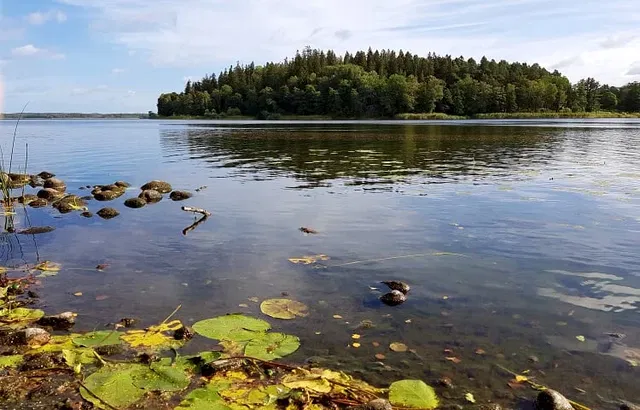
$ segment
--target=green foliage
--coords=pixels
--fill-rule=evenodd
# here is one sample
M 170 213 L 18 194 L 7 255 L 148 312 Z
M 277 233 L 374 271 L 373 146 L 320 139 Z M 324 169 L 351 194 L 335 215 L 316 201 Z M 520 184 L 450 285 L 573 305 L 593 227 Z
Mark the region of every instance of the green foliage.
M 307 316 L 308 307 L 300 302 L 288 299 L 269 299 L 262 302 L 260 306 L 262 313 L 271 317 L 279 319 L 293 319 L 296 317 L 303 317 Z
M 252 340 L 248 342 L 245 348 L 245 355 L 248 356 L 264 360 L 272 360 L 284 357 L 296 351 L 300 347 L 300 342 L 298 337 L 281 333 L 268 333 L 263 336 Z
M 81 336 L 72 339 L 73 344 L 83 347 L 94 347 L 101 346 L 116 345 L 121 343 L 120 336 L 119 332 L 106 330 L 104 331 L 98 331 L 87 333 Z
M 389 399 L 392 405 L 400 407 L 424 409 L 435 409 L 438 405 L 438 399 L 433 388 L 420 380 L 401 380 L 391 384 L 389 394 Z
M 596 112 L 600 109 L 633 112 L 640 112 L 640 83 L 632 83 L 619 88 L 602 85 L 592 78 L 583 79 L 574 85 L 557 71 L 550 72 L 537 64 L 510 63 L 482 58 L 479 64 L 474 60 L 429 54 L 425 57 L 394 51 L 373 51 L 337 56 L 333 51 L 307 50 L 284 62 L 230 67 L 218 75 L 206 76 L 201 80 L 187 83 L 183 92 L 160 94 L 157 106 L 159 116 L 204 116 L 209 117 L 249 115 L 263 119 L 277 119 L 281 115 L 327 115 L 333 117 L 392 117 L 401 113 L 437 113 L 468 116 L 482 113 L 557 112 L 569 108 L 574 112 Z
M 131 377 L 134 385 L 141 389 L 152 391 L 179 391 L 184 389 L 190 384 L 190 379 L 185 373 L 184 368 L 174 367 L 167 365 L 154 363 L 147 367 L 141 368 L 132 373 Z
M 80 387 L 80 393 L 84 399 L 93 403 L 95 407 L 102 409 L 117 408 L 123 408 L 132 404 L 141 399 L 144 395 L 144 390 L 135 386 L 133 377 L 136 372 L 145 371 L 145 366 L 140 364 L 119 364 L 106 366 L 100 369 L 86 378 L 84 382 L 84 387 Z
M 0 356 L 0 369 L 4 368 L 5 367 L 16 367 L 20 365 L 24 360 L 24 359 L 23 355 L 10 355 L 6 356 Z

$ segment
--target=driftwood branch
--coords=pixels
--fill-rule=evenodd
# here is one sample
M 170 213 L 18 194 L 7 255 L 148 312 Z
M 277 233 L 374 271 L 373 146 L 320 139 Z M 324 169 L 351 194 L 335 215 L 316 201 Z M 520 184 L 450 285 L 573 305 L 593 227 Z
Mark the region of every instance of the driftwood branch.
M 211 216 L 211 213 L 208 211 L 201 208 L 197 208 L 185 206 L 184 205 L 181 209 L 184 211 L 189 212 L 199 213 L 207 217 Z

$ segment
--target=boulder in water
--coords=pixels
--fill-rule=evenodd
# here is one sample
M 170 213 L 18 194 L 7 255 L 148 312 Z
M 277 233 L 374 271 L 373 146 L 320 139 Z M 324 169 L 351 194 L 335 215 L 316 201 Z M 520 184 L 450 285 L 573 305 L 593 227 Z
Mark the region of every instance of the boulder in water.
M 45 171 L 43 171 L 36 175 L 43 179 L 49 179 L 55 177 L 55 174 Z
M 57 315 L 45 316 L 41 318 L 36 322 L 38 325 L 50 327 L 54 330 L 67 330 L 71 328 L 75 323 L 75 319 L 76 315 L 71 312 L 65 312 Z
M 179 201 L 188 199 L 192 197 L 192 193 L 185 191 L 181 191 L 175 190 L 177 191 L 172 191 L 170 195 L 170 199 L 174 201 Z
M 150 190 L 148 189 L 154 190 L 160 193 L 168 193 L 172 191 L 172 187 L 171 186 L 168 182 L 157 180 L 152 180 L 141 187 L 142 190 Z
M 156 203 L 162 200 L 163 197 L 161 193 L 157 191 L 152 189 L 148 189 L 141 192 L 138 197 L 143 199 L 148 203 Z
M 571 404 L 568 399 L 558 392 L 552 389 L 548 389 L 539 393 L 536 399 L 535 405 L 537 410 L 575 410 Z
M 51 188 L 45 188 L 40 190 L 37 194 L 38 198 L 40 198 L 48 201 L 52 201 L 64 195 L 63 193 L 55 189 Z
M 97 213 L 98 217 L 99 216 L 103 219 L 111 219 L 116 217 L 120 214 L 119 213 L 116 209 L 109 207 L 108 207 L 100 209 Z
M 392 290 L 392 291 L 380 297 L 380 300 L 387 305 L 392 306 L 396 306 L 401 304 L 405 302 L 406 298 L 405 294 L 398 290 Z
M 124 181 L 117 181 L 113 184 L 121 188 L 127 188 L 131 186 L 130 184 Z
M 130 208 L 140 208 L 144 207 L 147 203 L 144 198 L 137 197 L 139 198 L 131 198 L 127 199 L 124 203 L 124 205 Z
M 88 210 L 86 202 L 81 198 L 75 195 L 68 195 L 60 199 L 59 199 L 51 205 L 61 213 L 68 213 L 77 210 L 84 211 Z
M 39 208 L 46 207 L 48 204 L 47 200 L 43 198 L 38 198 L 29 202 L 29 206 L 33 208 Z
M 101 189 L 94 193 L 94 198 L 99 201 L 109 201 L 117 198 L 123 195 L 125 191 L 119 188 L 114 190 L 106 189 L 105 190 Z
M 44 181 L 44 188 L 51 188 L 56 190 L 60 192 L 64 192 L 66 189 L 66 184 L 61 180 L 57 178 L 49 178 Z
M 409 291 L 410 290 L 410 286 L 404 282 L 400 281 L 394 281 L 396 280 L 392 281 L 382 281 L 381 283 L 387 285 L 390 289 L 399 291 L 406 295 Z

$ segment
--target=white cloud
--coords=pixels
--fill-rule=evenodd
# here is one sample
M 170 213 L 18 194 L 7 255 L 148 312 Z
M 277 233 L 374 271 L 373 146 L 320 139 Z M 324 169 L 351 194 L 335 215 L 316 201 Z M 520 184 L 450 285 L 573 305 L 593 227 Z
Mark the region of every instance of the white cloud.
M 125 72 L 125 69 L 119 68 L 114 68 L 111 70 L 112 74 L 120 74 Z
M 49 21 L 55 21 L 59 23 L 66 22 L 67 18 L 66 14 L 58 10 L 49 10 L 51 11 L 41 12 L 40 11 L 31 13 L 26 16 L 26 20 L 33 25 L 41 25 Z
M 630 66 L 630 67 L 626 75 L 631 76 L 640 76 L 640 60 L 636 61 Z
M 203 67 L 203 71 L 217 70 L 239 61 L 261 63 L 285 58 L 307 45 L 341 52 L 372 48 L 404 49 L 422 55 L 432 52 L 478 58 L 485 55 L 491 58 L 532 63 L 537 62 L 550 67 L 573 56 L 579 56 L 584 64 L 570 64 L 562 70 L 574 81 L 590 75 L 613 85 L 626 82 L 625 74 L 636 56 L 640 54 L 640 15 L 634 2 L 627 0 L 609 0 L 605 9 L 600 0 L 569 0 L 559 3 L 554 0 L 400 0 L 393 2 L 386 0 L 307 0 L 240 0 L 233 2 L 218 0 L 70 0 L 57 0 L 62 3 L 82 7 L 90 13 L 93 29 L 99 31 L 112 41 L 160 66 Z
M 52 51 L 36 47 L 32 44 L 28 44 L 23 46 L 14 48 L 11 50 L 11 54 L 16 57 L 41 57 L 53 59 L 64 59 L 64 54 L 57 53 Z

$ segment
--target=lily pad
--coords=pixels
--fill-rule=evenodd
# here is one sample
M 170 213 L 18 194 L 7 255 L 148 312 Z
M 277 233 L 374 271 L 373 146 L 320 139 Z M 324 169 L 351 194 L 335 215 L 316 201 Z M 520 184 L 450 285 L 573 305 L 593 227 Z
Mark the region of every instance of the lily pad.
M 154 364 L 150 366 L 136 371 L 132 373 L 132 380 L 134 385 L 139 388 L 152 391 L 179 391 L 184 389 L 190 384 L 190 379 L 182 369 L 165 365 Z
M 389 397 L 390 403 L 395 406 L 401 407 L 425 409 L 435 409 L 438 405 L 438 399 L 433 388 L 420 380 L 401 380 L 391 384 L 390 388 Z
M 260 336 L 271 328 L 270 324 L 265 321 L 240 314 L 232 314 L 204 320 L 197 322 L 193 325 L 193 329 L 199 334 L 205 337 L 218 340 L 227 340 L 241 342 L 250 340 Z
M 94 404 L 97 408 L 104 409 L 122 408 L 127 407 L 139 400 L 144 396 L 144 390 L 135 386 L 133 382 L 133 375 L 137 372 L 147 369 L 144 365 L 138 364 L 120 364 L 105 366 L 86 378 L 84 382 L 84 387 L 80 387 L 80 392 L 83 398 Z
M 0 368 L 11 367 L 16 367 L 23 363 L 24 358 L 23 355 L 9 355 L 7 356 L 0 356 Z
M 166 332 L 171 332 L 183 327 L 182 323 L 178 320 L 165 323 L 162 323 L 158 325 L 152 326 L 145 330 L 131 330 L 120 336 L 122 339 L 133 347 L 146 347 L 158 349 L 163 348 L 177 347 L 183 345 L 182 341 L 177 340 L 171 336 L 167 335 Z
M 121 344 L 120 333 L 115 331 L 110 331 L 106 330 L 104 331 L 98 331 L 87 333 L 82 336 L 73 338 L 72 341 L 75 345 L 85 347 L 105 346 Z
M 231 408 L 225 405 L 220 396 L 216 387 L 209 384 L 207 387 L 193 390 L 188 394 L 176 408 L 177 409 L 200 410 L 231 410 Z
M 266 315 L 279 319 L 293 319 L 298 316 L 300 317 L 304 317 L 308 315 L 308 307 L 304 304 L 300 302 L 288 299 L 269 299 L 262 302 L 260 306 L 261 311 Z
M 23 322 L 32 322 L 37 320 L 44 316 L 44 312 L 38 309 L 18 308 L 8 309 L 10 308 L 4 308 L 0 310 L 0 322 L 18 323 Z
M 264 360 L 271 360 L 281 358 L 295 352 L 300 346 L 300 342 L 298 337 L 281 333 L 268 333 L 263 336 L 252 340 L 248 342 L 245 348 L 245 355 L 248 356 Z

